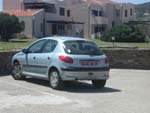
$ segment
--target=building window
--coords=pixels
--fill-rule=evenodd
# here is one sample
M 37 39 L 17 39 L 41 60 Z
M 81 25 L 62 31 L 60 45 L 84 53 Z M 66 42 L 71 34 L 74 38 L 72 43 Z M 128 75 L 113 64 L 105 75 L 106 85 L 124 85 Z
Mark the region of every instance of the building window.
M 120 10 L 118 8 L 116 11 L 116 16 L 119 17 L 120 17 Z
M 67 10 L 67 16 L 70 17 L 70 10 Z
M 95 26 L 95 33 L 100 33 L 105 31 L 105 27 L 103 26 Z
M 96 10 L 92 10 L 92 15 L 94 16 L 98 16 L 98 11 Z
M 112 27 L 116 26 L 115 25 L 115 21 L 112 21 Z
M 61 16 L 65 16 L 65 8 L 60 7 L 59 10 L 59 12 Z
M 99 11 L 99 16 L 103 16 L 103 15 L 102 11 Z
M 133 11 L 131 7 L 130 12 L 130 16 L 134 15 L 133 14 Z
M 129 11 L 125 10 L 125 17 L 128 17 L 128 12 Z

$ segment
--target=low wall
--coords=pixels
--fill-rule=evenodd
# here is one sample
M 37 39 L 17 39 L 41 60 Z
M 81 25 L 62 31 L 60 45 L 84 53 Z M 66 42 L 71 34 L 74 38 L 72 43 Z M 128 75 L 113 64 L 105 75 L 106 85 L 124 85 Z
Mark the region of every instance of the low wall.
M 150 68 L 150 50 L 142 49 L 136 49 L 130 50 L 130 49 L 128 50 L 104 50 L 104 52 L 108 57 L 110 63 L 110 67 L 112 68 L 127 69 L 144 69 L 149 70 Z M 14 52 L 1 52 L 0 55 L 0 74 L 7 74 L 11 72 L 11 62 L 12 56 L 16 53 Z
M 5 74 L 11 73 L 11 60 L 13 56 L 16 52 L 0 52 L 0 75 Z
M 110 67 L 112 68 L 127 69 L 139 69 L 150 70 L 150 50 L 146 49 L 132 49 L 134 50 L 129 49 L 127 50 L 104 50 L 104 52 L 108 57 L 110 63 Z

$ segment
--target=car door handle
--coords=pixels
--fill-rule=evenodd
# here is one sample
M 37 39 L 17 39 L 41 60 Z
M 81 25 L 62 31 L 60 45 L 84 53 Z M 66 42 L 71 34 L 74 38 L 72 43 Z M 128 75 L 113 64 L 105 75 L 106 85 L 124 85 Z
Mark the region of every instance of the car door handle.
M 48 60 L 50 60 L 50 57 L 48 57 Z
M 33 57 L 33 59 L 36 59 L 36 57 Z

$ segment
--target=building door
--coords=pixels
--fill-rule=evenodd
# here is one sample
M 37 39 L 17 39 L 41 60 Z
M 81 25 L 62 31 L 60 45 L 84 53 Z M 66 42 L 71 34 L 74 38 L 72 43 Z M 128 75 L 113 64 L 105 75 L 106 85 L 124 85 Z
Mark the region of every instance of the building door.
M 52 35 L 57 35 L 57 24 L 52 24 Z
M 57 35 L 64 36 L 65 34 L 65 25 L 63 24 L 52 24 L 52 35 Z
M 95 26 L 95 33 L 103 33 L 105 30 L 105 26 Z
M 64 36 L 65 34 L 65 25 L 63 24 L 59 24 L 58 27 L 57 31 L 58 29 L 58 35 Z

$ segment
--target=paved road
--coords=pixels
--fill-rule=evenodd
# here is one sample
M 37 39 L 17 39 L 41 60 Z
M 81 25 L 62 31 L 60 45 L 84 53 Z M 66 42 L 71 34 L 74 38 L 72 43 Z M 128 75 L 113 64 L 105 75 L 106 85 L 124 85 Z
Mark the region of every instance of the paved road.
M 25 81 L 17 81 L 13 80 L 10 76 L 6 76 L 0 77 L 0 113 L 150 113 L 150 71 L 130 70 L 111 70 L 111 78 L 107 83 L 106 88 L 99 90 L 92 87 L 91 83 L 86 81 L 78 83 L 68 83 L 64 90 L 65 91 L 57 91 L 53 90 L 48 87 L 48 82 L 32 79 L 28 79 Z

